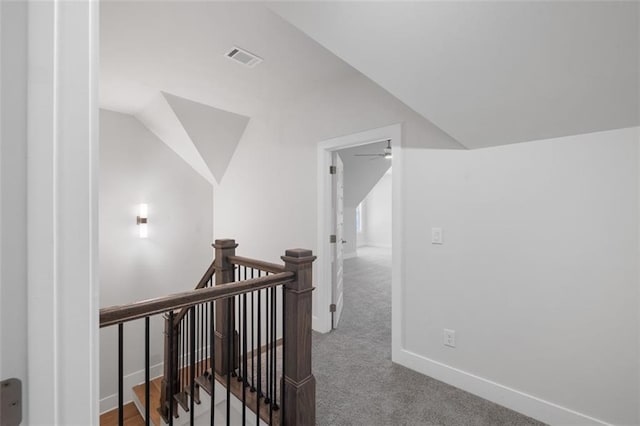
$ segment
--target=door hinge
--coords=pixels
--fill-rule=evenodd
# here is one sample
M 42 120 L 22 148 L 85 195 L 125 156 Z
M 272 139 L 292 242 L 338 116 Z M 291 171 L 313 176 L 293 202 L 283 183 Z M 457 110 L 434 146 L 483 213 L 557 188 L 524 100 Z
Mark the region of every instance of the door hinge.
M 337 238 L 336 235 L 330 235 L 330 243 L 335 243 L 337 242 Z
M 15 378 L 0 381 L 0 424 L 3 426 L 18 426 L 22 421 L 22 413 L 23 409 L 22 398 L 22 386 L 21 381 Z
M 332 313 L 336 312 L 336 304 L 330 304 L 330 312 Z
M 335 174 L 337 173 L 337 169 L 336 166 L 332 165 L 329 167 L 329 171 L 331 175 Z

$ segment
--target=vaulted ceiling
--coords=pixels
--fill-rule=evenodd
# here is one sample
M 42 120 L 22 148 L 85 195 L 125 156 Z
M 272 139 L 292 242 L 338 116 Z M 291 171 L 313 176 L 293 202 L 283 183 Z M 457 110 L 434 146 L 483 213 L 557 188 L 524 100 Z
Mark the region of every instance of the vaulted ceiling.
M 121 112 L 135 114 L 161 91 L 249 117 L 273 103 L 289 99 L 343 77 L 357 75 L 357 71 L 286 22 L 261 3 L 202 1 L 100 1 L 100 52 L 101 58 L 100 95 L 102 107 Z M 255 68 L 247 68 L 225 57 L 234 46 L 245 48 L 266 60 Z
M 211 184 L 220 183 L 250 117 L 262 113 L 303 94 L 341 79 L 360 75 L 357 71 L 315 42 L 260 3 L 184 1 L 100 1 L 100 104 L 103 108 L 133 115 L 162 140 Z M 236 46 L 247 49 L 266 60 L 255 68 L 248 68 L 226 57 L 226 53 Z
M 270 8 L 469 148 L 483 147 L 640 125 L 639 98 L 640 2 L 545 1 L 393 2 L 312 2 L 271 3 Z
M 640 125 L 639 40 L 640 2 L 392 2 L 262 2 L 104 1 L 100 3 L 101 51 L 100 106 L 135 115 L 150 128 L 173 136 L 173 148 L 206 178 L 220 180 L 226 166 L 204 157 L 212 149 L 195 122 L 197 115 L 218 112 L 247 117 L 342 79 L 363 74 L 468 148 L 475 148 Z M 223 56 L 233 46 L 243 47 L 267 59 L 255 68 L 245 68 Z M 191 129 L 170 128 L 171 122 L 180 127 L 189 122 Z M 177 96 L 172 106 L 164 92 Z M 188 109 L 180 99 L 193 103 Z

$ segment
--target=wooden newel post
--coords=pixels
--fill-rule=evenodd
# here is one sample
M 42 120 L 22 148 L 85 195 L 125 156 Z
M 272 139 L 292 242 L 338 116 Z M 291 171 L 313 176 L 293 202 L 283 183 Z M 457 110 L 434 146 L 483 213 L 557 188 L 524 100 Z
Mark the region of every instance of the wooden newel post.
M 215 301 L 215 340 L 214 345 L 215 355 L 215 371 L 221 375 L 226 375 L 228 370 L 228 356 L 227 345 L 236 339 L 228 335 L 227 314 L 229 307 L 227 298 Z M 238 245 L 233 239 L 221 239 L 216 241 L 213 245 L 215 252 L 215 285 L 219 285 L 234 282 L 235 276 L 234 265 L 229 262 L 228 257 L 235 255 L 235 250 Z M 230 318 L 235 318 L 234 310 L 231 306 Z M 232 351 L 237 355 L 236 350 Z M 232 365 L 236 365 L 235 361 Z
M 177 401 L 172 397 L 179 392 L 179 384 L 173 379 L 177 376 L 178 366 L 178 349 L 179 335 L 178 333 L 179 327 L 175 327 L 175 323 L 172 323 L 169 316 L 165 316 L 164 335 L 164 374 L 161 383 L 161 394 L 160 398 L 161 402 L 158 411 L 164 420 L 168 423 L 169 409 L 169 404 L 173 404 L 173 411 L 174 415 L 178 413 Z M 173 327 L 173 333 L 169 330 Z
M 316 408 L 316 398 L 315 394 L 316 384 L 311 368 L 312 356 L 312 264 L 316 258 L 310 250 L 300 249 L 286 250 L 285 256 L 281 257 L 285 264 L 285 270 L 296 272 L 296 280 L 284 286 L 284 318 L 283 323 L 284 345 L 282 389 L 283 413 L 283 425 L 290 426 L 313 426 L 316 422 L 315 412 Z

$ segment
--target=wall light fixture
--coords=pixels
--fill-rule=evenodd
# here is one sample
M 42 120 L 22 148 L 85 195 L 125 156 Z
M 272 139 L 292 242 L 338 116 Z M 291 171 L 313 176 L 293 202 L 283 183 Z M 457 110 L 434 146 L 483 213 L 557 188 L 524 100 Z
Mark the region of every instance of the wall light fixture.
M 139 227 L 139 238 L 148 238 L 148 223 L 147 225 L 148 217 L 148 205 L 143 203 L 139 205 L 139 216 L 137 216 L 137 224 Z

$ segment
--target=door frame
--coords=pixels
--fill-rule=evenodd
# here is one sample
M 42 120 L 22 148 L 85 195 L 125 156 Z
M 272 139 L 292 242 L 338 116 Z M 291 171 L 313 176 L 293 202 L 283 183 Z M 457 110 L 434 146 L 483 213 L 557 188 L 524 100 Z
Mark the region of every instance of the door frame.
M 99 419 L 99 364 L 98 207 L 98 119 L 99 37 L 98 24 L 99 5 L 97 1 L 70 2 L 61 0 L 47 2 L 28 1 L 28 37 L 27 180 L 27 241 L 28 371 L 25 415 L 29 424 L 97 424 Z
M 331 315 L 329 311 L 331 300 L 331 245 L 328 238 L 331 233 L 331 177 L 329 173 L 329 167 L 331 163 L 331 153 L 338 150 L 367 144 L 386 139 L 391 139 L 393 152 L 392 215 L 392 360 L 400 348 L 401 325 L 400 304 L 402 291 L 402 268 L 403 260 L 402 233 L 402 185 L 403 181 L 402 142 L 402 125 L 400 123 L 321 141 L 317 146 L 317 241 L 316 245 L 318 260 L 315 264 L 315 300 L 313 316 L 313 330 L 324 333 L 331 331 Z

